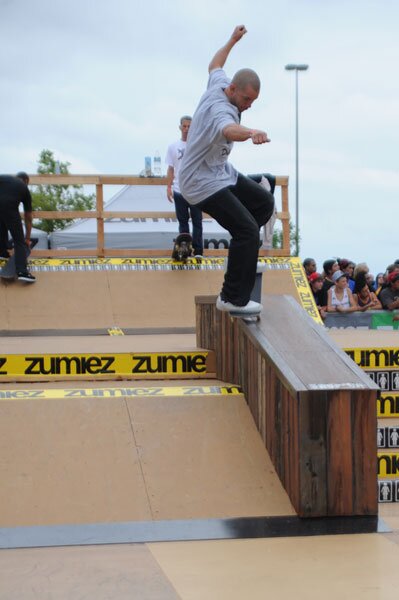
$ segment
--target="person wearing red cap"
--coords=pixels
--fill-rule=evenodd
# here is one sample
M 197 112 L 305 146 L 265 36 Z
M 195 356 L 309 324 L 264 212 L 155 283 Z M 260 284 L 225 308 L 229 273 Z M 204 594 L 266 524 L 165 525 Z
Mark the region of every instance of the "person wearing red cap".
M 385 310 L 394 310 L 399 308 L 399 270 L 395 270 L 390 273 L 387 278 L 388 286 L 381 290 L 379 297 L 382 305 Z
M 323 284 L 323 278 L 321 274 L 316 272 L 314 272 L 309 275 L 308 279 L 310 287 L 314 297 L 316 305 L 319 311 L 321 317 L 324 318 L 326 313 L 326 306 L 322 306 L 322 300 L 323 296 L 322 292 Z

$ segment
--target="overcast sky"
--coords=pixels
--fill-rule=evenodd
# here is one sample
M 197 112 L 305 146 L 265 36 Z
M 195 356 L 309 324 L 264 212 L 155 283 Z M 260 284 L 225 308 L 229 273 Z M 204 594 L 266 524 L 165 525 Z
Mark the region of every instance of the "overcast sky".
M 267 131 L 272 141 L 269 145 L 236 144 L 229 159 L 242 173 L 265 172 L 290 176 L 290 212 L 295 217 L 295 76 L 283 68 L 288 63 L 308 63 L 310 69 L 299 76 L 299 160 L 301 257 L 314 256 L 320 269 L 324 259 L 337 256 L 368 262 L 374 274 L 399 257 L 398 230 L 399 173 L 398 169 L 399 95 L 399 2 L 395 0 L 276 0 L 196 0 L 112 0 L 0 0 L 0 172 L 13 173 L 21 169 L 36 173 L 38 155 L 43 148 L 51 149 L 59 160 L 71 162 L 70 173 L 138 174 L 144 168 L 144 156 L 159 152 L 164 160 L 167 145 L 179 137 L 178 124 L 180 115 L 193 113 L 207 83 L 207 66 L 215 51 L 227 41 L 236 24 L 245 24 L 249 33 L 233 49 L 225 67 L 228 76 L 244 66 L 257 70 L 262 81 L 261 96 L 243 116 L 242 124 Z

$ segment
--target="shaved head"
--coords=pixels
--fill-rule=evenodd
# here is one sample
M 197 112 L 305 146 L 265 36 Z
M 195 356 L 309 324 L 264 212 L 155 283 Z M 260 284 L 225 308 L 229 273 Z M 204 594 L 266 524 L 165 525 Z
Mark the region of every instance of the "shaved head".
M 256 72 L 251 69 L 245 68 L 236 72 L 232 80 L 232 82 L 238 89 L 243 90 L 249 85 L 255 92 L 259 93 L 260 89 L 260 81 L 259 77 Z

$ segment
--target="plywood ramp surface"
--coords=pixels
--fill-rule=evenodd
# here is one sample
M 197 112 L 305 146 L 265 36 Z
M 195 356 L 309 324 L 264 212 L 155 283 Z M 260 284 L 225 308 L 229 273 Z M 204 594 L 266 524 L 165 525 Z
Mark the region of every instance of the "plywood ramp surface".
M 387 347 L 399 347 L 399 331 L 347 329 L 330 329 L 328 332 L 331 338 L 342 348 L 364 348 Z
M 7 283 L 0 281 L 0 330 L 107 328 L 114 326 L 124 328 L 175 327 L 195 327 L 195 295 L 219 295 L 224 276 L 224 270 L 206 270 L 188 271 L 97 271 L 38 272 L 36 284 L 27 286 L 17 282 Z M 271 270 L 263 274 L 263 294 L 288 294 L 300 301 L 290 270 Z
M 219 294 L 224 271 L 210 271 L 124 272 L 106 271 L 100 272 L 88 271 L 86 272 L 38 272 L 36 285 L 25 286 L 16 282 L 4 284 L 0 281 L 0 329 L 44 329 L 59 328 L 70 329 L 75 328 L 122 327 L 172 327 L 195 326 L 195 312 L 194 295 L 199 294 Z
M 61 353 L 65 354 L 76 353 L 92 353 L 157 352 L 163 352 L 196 351 L 196 334 L 157 334 L 157 335 L 83 336 L 54 336 L 32 337 L 0 337 L 0 354 L 4 355 L 19 354 L 25 355 L 38 353 L 43 354 Z
M 300 303 L 298 291 L 290 269 L 275 269 L 277 270 L 270 269 L 263 273 L 262 280 L 262 295 L 287 295 L 291 296 Z
M 275 473 L 242 395 L 226 396 L 170 397 L 165 398 L 149 397 L 109 399 L 80 399 L 1 401 L 0 406 L 0 527 L 13 526 L 232 517 L 236 516 L 293 515 L 294 511 Z

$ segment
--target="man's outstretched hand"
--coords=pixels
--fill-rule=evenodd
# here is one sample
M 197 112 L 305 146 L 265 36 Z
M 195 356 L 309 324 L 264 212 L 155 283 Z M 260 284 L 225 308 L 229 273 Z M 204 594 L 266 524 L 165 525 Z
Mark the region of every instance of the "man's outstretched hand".
M 267 133 L 263 131 L 259 130 L 252 130 L 250 137 L 254 145 L 255 144 L 260 144 L 267 143 L 271 141 L 268 137 Z
M 244 25 L 238 25 L 240 26 L 236 26 L 233 32 L 231 37 L 232 39 L 235 43 L 239 41 L 247 32 L 247 31 Z

